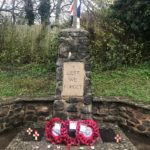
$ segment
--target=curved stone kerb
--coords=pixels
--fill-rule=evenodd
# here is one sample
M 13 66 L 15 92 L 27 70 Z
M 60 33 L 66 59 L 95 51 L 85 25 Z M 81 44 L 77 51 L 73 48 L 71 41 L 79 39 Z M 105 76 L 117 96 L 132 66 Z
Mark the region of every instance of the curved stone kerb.
M 136 101 L 129 98 L 123 97 L 109 97 L 101 96 L 99 97 L 94 97 L 93 102 L 105 102 L 110 103 L 108 102 L 113 103 L 111 102 L 117 103 L 129 105 L 140 108 L 145 109 L 150 111 L 150 104 L 149 103 L 145 103 L 141 101 Z
M 16 103 L 29 102 L 49 102 L 53 103 L 56 98 L 54 97 L 56 96 L 53 96 L 49 97 L 14 97 L 4 98 L 0 98 L 0 107 L 4 105 L 8 105 Z

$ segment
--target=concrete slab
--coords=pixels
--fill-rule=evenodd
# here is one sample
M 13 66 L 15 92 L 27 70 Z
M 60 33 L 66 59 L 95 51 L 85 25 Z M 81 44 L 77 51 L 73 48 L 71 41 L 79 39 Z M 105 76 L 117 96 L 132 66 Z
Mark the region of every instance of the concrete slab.
M 103 142 L 102 139 L 101 139 L 93 145 L 95 147 L 87 146 L 73 146 L 72 145 L 71 150 L 106 150 L 137 150 L 136 148 L 129 140 L 116 124 L 112 124 L 108 123 L 110 124 L 101 124 L 101 128 L 112 128 L 115 132 L 116 134 L 120 134 L 122 138 L 122 141 L 118 144 L 113 142 L 109 143 Z M 53 145 L 45 140 L 45 137 L 42 137 L 41 141 L 23 141 L 23 138 L 22 138 L 25 131 L 26 130 L 22 130 L 11 142 L 5 150 L 58 150 L 66 150 L 66 146 L 64 145 Z M 24 129 L 26 129 L 25 127 Z

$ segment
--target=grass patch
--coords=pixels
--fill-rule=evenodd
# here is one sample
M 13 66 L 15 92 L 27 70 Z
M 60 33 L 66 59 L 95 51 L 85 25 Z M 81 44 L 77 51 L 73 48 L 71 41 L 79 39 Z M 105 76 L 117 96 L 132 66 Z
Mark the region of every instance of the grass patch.
M 50 72 L 48 68 L 44 68 L 46 67 L 42 65 L 29 64 L 31 65 L 27 65 L 18 67 L 11 66 L 7 67 L 1 66 L 0 75 L 0 97 L 17 96 L 49 96 L 54 94 L 55 89 L 55 85 L 54 74 L 52 74 L 48 73 Z
M 19 96 L 47 96 L 54 95 L 55 93 L 55 84 L 56 86 L 55 78 L 55 74 L 50 71 L 52 69 L 45 67 L 47 66 L 42 65 L 28 64 L 30 65 L 18 66 L 11 66 L 7 67 L 3 66 L 0 67 L 0 97 Z M 92 73 L 92 84 L 93 92 L 95 96 L 118 96 L 129 97 L 136 100 L 142 100 L 146 102 L 150 102 L 150 68 L 148 64 L 133 68 L 129 68 L 112 71 L 107 71 L 98 73 L 96 71 Z
M 94 72 L 93 74 L 92 72 L 92 79 L 93 89 L 94 95 L 99 96 L 119 96 L 128 97 L 137 100 L 141 100 L 146 102 L 150 102 L 150 68 L 148 64 L 140 66 L 139 66 L 135 68 L 129 68 L 113 71 L 109 71 L 98 73 Z

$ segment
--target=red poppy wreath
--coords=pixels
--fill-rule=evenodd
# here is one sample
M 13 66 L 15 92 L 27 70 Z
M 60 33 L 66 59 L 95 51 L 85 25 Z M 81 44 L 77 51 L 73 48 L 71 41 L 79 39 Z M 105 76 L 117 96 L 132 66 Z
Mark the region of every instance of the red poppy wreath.
M 45 130 L 45 132 L 46 140 L 52 143 L 53 144 L 59 144 L 63 142 L 63 137 L 62 139 L 64 126 L 65 125 L 63 121 L 61 120 L 59 119 L 61 118 L 54 118 L 52 119 L 46 123 Z
M 77 121 L 72 121 L 71 120 L 64 122 L 65 124 L 65 128 L 63 130 L 63 135 L 64 143 L 69 146 L 73 145 L 77 145 L 77 141 L 76 137 L 73 137 L 69 136 L 69 134 L 70 124 L 73 123 L 77 124 Z M 76 132 L 75 130 L 75 134 L 76 136 Z
M 95 143 L 98 139 L 100 136 L 99 132 L 99 128 L 96 122 L 92 120 L 88 120 L 74 121 L 71 120 L 67 121 L 63 121 L 58 118 L 53 118 L 53 119 L 47 122 L 45 128 L 45 132 L 46 140 L 52 143 L 53 144 L 57 144 L 64 143 L 69 147 L 73 145 L 91 145 Z M 75 132 L 75 137 L 71 137 L 69 134 L 69 130 L 72 130 L 72 128 Z
M 77 125 L 77 130 L 76 137 L 78 141 L 78 143 L 85 145 L 91 145 L 95 143 L 98 139 L 100 136 L 99 132 L 99 128 L 96 122 L 92 120 L 81 120 L 83 121 L 79 121 Z

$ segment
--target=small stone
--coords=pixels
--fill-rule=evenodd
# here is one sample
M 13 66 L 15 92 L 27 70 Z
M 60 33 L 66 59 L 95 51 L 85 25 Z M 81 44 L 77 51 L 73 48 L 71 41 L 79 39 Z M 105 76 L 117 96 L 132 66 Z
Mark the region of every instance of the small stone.
M 146 129 L 143 125 L 139 125 L 138 127 L 137 125 L 138 130 L 142 131 L 142 132 L 146 130 Z
M 139 121 L 137 119 L 133 118 L 132 117 L 131 122 L 134 122 L 135 124 L 139 124 Z
M 47 118 L 43 116 L 39 116 L 41 117 L 38 117 L 38 121 L 45 121 L 46 119 Z
M 35 110 L 35 106 L 33 105 L 29 105 L 26 107 L 30 110 Z
M 144 134 L 150 138 L 150 132 L 145 132 Z
M 76 54 L 73 53 L 70 57 L 69 59 L 72 60 L 76 60 Z
M 81 114 L 81 119 L 92 119 L 92 114 Z
M 39 149 L 39 146 L 35 146 L 35 149 Z
M 49 114 L 49 112 L 37 112 L 37 114 L 39 117 L 42 116 L 48 116 Z
M 0 117 L 7 116 L 9 111 L 9 106 L 4 106 L 0 108 Z
M 77 112 L 77 108 L 75 104 L 70 104 L 67 109 L 67 112 Z
M 86 77 L 89 78 L 90 78 L 91 74 L 91 72 L 89 71 L 86 72 Z
M 63 59 L 59 58 L 56 63 L 57 66 L 63 66 Z
M 80 120 L 80 115 L 77 113 L 68 113 L 68 115 L 69 119 L 73 120 L 79 118 Z
M 64 102 L 61 100 L 55 100 L 54 105 L 54 110 L 56 111 L 60 111 L 64 110 Z
M 86 64 L 85 67 L 86 72 L 87 71 L 91 71 L 91 65 L 90 64 Z
M 55 111 L 53 117 L 57 117 L 63 120 L 66 120 L 67 118 L 67 113 L 65 113 L 62 111 L 58 112 L 57 110 L 56 113 Z
M 130 116 L 132 119 L 134 117 L 134 113 L 130 111 L 125 112 L 129 115 L 127 116 Z
M 90 79 L 86 79 L 85 81 L 85 85 L 86 87 L 90 87 L 91 86 L 91 82 Z
M 62 78 L 62 67 L 57 67 L 56 70 L 56 79 L 59 80 Z
M 31 121 L 36 122 L 37 121 L 37 117 L 32 115 L 30 115 L 26 117 L 25 120 L 27 121 Z
M 84 103 L 87 105 L 91 104 L 93 100 L 93 99 L 92 95 L 89 95 L 84 98 Z
M 127 120 L 127 125 L 130 127 L 135 127 L 135 124 L 132 122 Z
M 83 101 L 81 99 L 73 97 L 69 97 L 68 101 L 66 102 L 74 104 L 72 103 L 78 103 L 79 101 Z
M 116 122 L 117 120 L 117 116 L 109 115 L 107 117 L 103 119 L 104 121 L 109 122 Z
M 56 89 L 59 89 L 58 93 L 60 90 L 61 92 L 62 85 L 62 81 L 58 81 L 56 84 Z M 60 98 L 60 97 L 57 98 L 56 96 L 56 100 Z M 57 91 L 56 90 L 56 92 L 57 92 Z M 58 96 L 58 95 L 57 94 L 57 96 Z
M 48 145 L 47 148 L 50 149 L 51 147 L 51 145 Z
M 62 74 L 62 67 L 57 67 L 56 72 L 58 74 Z
M 11 104 L 11 109 L 22 108 L 22 104 L 13 104 L 12 106 Z
M 90 86 L 85 86 L 84 89 L 84 94 L 87 95 L 91 95 L 92 91 Z
M 56 95 L 61 95 L 61 87 L 57 87 L 56 90 Z
M 58 144 L 57 149 L 60 149 L 60 146 Z
M 127 112 L 120 112 L 120 116 L 126 119 L 130 118 L 129 117 L 126 113 Z
M 48 120 L 51 120 L 52 119 L 52 115 L 50 115 L 44 119 Z
M 150 121 L 144 121 L 143 124 L 145 126 L 150 127 Z
M 44 106 L 40 107 L 37 109 L 39 113 L 40 112 L 49 112 L 49 110 L 48 106 Z
M 34 115 L 35 113 L 35 111 L 27 111 L 26 114 L 29 115 Z
M 81 113 L 86 114 L 91 114 L 92 111 L 90 105 L 88 108 L 88 104 L 87 106 L 83 106 L 81 109 Z
M 80 150 L 84 150 L 84 147 L 80 147 Z

